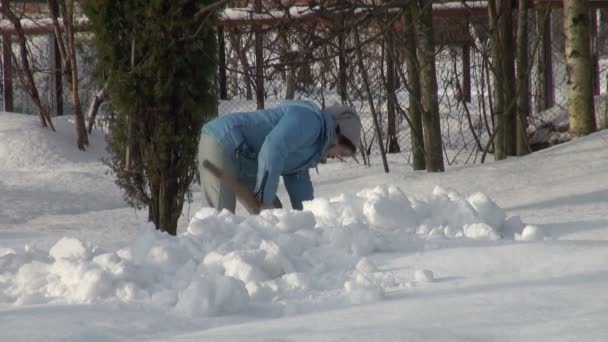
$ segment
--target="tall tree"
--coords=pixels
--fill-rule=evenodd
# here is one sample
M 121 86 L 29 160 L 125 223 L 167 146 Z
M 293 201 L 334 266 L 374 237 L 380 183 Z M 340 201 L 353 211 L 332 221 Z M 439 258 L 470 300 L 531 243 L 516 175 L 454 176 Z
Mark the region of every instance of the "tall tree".
M 198 12 L 212 1 L 188 0 L 134 1 L 88 0 L 85 4 L 86 13 L 90 20 L 98 55 L 98 71 L 107 75 L 107 94 L 111 105 L 117 114 L 111 124 L 108 142 L 111 159 L 107 161 L 118 178 L 117 182 L 125 191 L 125 197 L 134 207 L 148 206 L 149 219 L 160 230 L 176 235 L 177 222 L 197 171 L 196 159 L 200 130 L 206 116 L 212 115 L 217 110 L 216 85 L 217 62 L 216 37 L 214 30 L 215 14 Z M 129 150 L 129 160 L 124 156 Z
M 5 30 L 2 30 L 1 34 L 2 44 L 2 88 L 3 110 L 7 112 L 14 112 L 13 102 L 12 61 L 12 41 L 11 34 Z M 0 3 L 1 8 L 0 12 L 4 18 L 6 12 L 10 12 L 10 7 L 9 0 L 1 0 Z M 40 112 L 41 125 L 46 126 L 46 119 Z
M 364 86 L 373 120 L 376 135 L 382 159 L 385 172 L 389 173 L 389 165 L 386 156 L 384 144 L 382 140 L 382 133 L 379 121 L 379 116 L 375 109 L 374 101 L 367 70 L 365 67 L 362 52 L 363 47 L 359 35 L 359 31 L 356 27 L 353 31 L 354 38 L 356 46 L 355 47 L 357 57 L 357 61 L 360 72 L 361 73 Z
M 261 29 L 257 24 L 254 29 L 255 41 L 255 81 L 256 97 L 257 109 L 263 109 L 265 105 L 264 72 L 264 55 L 263 36 L 264 34 Z M 262 12 L 262 0 L 254 0 L 254 9 L 257 14 Z
M 606 89 L 604 114 L 602 129 L 608 129 L 608 82 L 606 82 Z M 607 81 L 608 79 L 608 74 L 607 76 Z
M 503 74 L 504 80 L 503 93 L 505 106 L 504 111 L 504 140 L 505 154 L 511 156 L 516 155 L 516 147 L 517 143 L 516 138 L 516 108 L 515 104 L 516 98 L 515 90 L 516 86 L 515 75 L 515 47 L 513 33 L 513 25 L 512 4 L 512 0 L 497 0 L 497 6 L 499 9 L 498 17 L 499 45 L 501 49 Z
M 490 24 L 492 52 L 492 62 L 489 66 L 492 68 L 494 79 L 494 93 L 493 91 L 494 105 L 494 156 L 495 160 L 501 160 L 506 158 L 506 154 L 505 137 L 506 133 L 505 129 L 506 123 L 506 106 L 504 94 L 505 94 L 505 79 L 504 75 L 502 47 L 500 43 L 499 26 L 499 22 L 497 4 L 495 0 L 488 0 L 488 7 Z
M 432 172 L 444 172 L 443 151 L 438 99 L 438 89 L 436 75 L 434 38 L 433 34 L 432 11 L 432 0 L 418 0 L 419 14 L 416 18 L 416 28 L 420 70 L 422 113 L 427 171 Z
M 40 122 L 42 127 L 50 127 L 54 132 L 55 129 L 47 109 L 43 103 L 34 78 L 33 69 L 31 65 L 32 54 L 28 46 L 25 30 L 21 24 L 21 16 L 16 13 L 11 7 L 8 0 L 2 0 L 0 3 L 0 12 L 4 19 L 8 20 L 13 27 L 17 43 L 19 54 L 17 55 L 11 50 L 10 35 L 3 34 L 3 62 L 14 61 L 20 67 L 16 68 L 18 77 L 25 90 L 34 103 L 38 110 Z M 7 77 L 12 74 L 11 65 L 3 65 L 3 75 L 6 84 Z M 5 97 L 5 101 L 12 102 L 12 92 L 9 96 Z M 4 95 L 8 95 L 6 92 L 7 88 Z
M 586 135 L 592 133 L 596 128 L 593 97 L 592 62 L 590 44 L 590 28 L 589 5 L 587 0 L 564 0 L 564 29 L 566 37 L 565 52 L 567 64 L 568 90 L 568 107 L 570 130 L 570 134 L 574 138 Z
M 529 103 L 529 83 L 528 66 L 529 62 L 528 55 L 528 5 L 527 1 L 519 1 L 517 37 L 517 94 L 516 129 L 515 133 L 516 137 L 516 155 L 521 156 L 529 153 L 529 149 L 526 136 L 527 122 L 530 109 Z
M 386 81 L 387 103 L 387 153 L 400 153 L 400 148 L 397 134 L 396 111 L 396 104 L 397 100 L 395 94 L 397 85 L 396 82 L 396 74 L 395 51 L 394 36 L 395 32 L 392 28 L 385 32 L 385 48 L 384 52 L 386 57 Z
M 540 112 L 550 108 L 553 104 L 552 74 L 551 39 L 551 11 L 546 9 L 536 10 L 534 15 L 535 28 L 540 42 L 539 47 L 536 51 L 535 60 L 535 64 L 537 69 L 536 76 L 535 112 Z
M 407 80 L 409 95 L 409 114 L 410 122 L 411 142 L 413 158 L 413 170 L 422 170 L 426 169 L 423 132 L 422 117 L 420 107 L 420 80 L 418 71 L 419 67 L 416 53 L 417 49 L 414 18 L 417 17 L 417 5 L 412 0 L 404 9 L 403 21 L 404 29 L 404 56 L 407 72 Z
M 74 26 L 75 26 L 76 3 L 72 0 L 46 0 L 49 7 L 58 50 L 62 60 L 64 76 L 70 86 L 70 92 L 74 109 L 77 137 L 77 145 L 79 149 L 84 150 L 85 146 L 89 144 L 85 121 L 80 99 L 79 88 L 79 83 Z M 63 25 L 60 24 L 60 19 Z

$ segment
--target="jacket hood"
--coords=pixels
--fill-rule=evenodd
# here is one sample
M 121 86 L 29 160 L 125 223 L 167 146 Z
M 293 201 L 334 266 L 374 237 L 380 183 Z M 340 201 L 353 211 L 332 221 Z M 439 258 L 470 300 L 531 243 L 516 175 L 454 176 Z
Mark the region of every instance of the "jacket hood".
M 348 139 L 356 149 L 360 145 L 361 131 L 361 122 L 358 114 L 351 108 L 347 106 L 339 104 L 335 104 L 324 109 L 324 112 L 330 114 L 334 121 L 334 127 L 339 127 L 341 135 Z

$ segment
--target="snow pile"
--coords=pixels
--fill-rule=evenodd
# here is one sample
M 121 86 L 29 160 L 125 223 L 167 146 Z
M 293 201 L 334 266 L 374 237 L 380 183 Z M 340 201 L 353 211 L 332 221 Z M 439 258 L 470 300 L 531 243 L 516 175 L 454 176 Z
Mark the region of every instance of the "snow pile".
M 280 313 L 297 312 L 314 306 L 372 302 L 382 299 L 387 290 L 407 286 L 407 281 L 395 279 L 388 273 L 380 271 L 367 256 L 377 251 L 404 250 L 408 242 L 442 238 L 499 239 L 504 227 L 521 232 L 521 221 L 507 220 L 504 211 L 483 194 L 475 194 L 466 198 L 457 193 L 437 187 L 427 201 L 408 198 L 399 188 L 391 186 L 366 189 L 354 195 L 342 195 L 331 199 L 319 198 L 305 204 L 305 211 L 282 210 L 267 210 L 256 216 L 241 217 L 207 208 L 201 209 L 192 220 L 186 233 L 176 238 L 157 232 L 150 227 L 144 227 L 136 240 L 120 250 L 104 250 L 73 238 L 63 237 L 47 252 L 26 246 L 23 250 L 4 250 L 0 259 L 0 302 L 19 305 L 45 303 L 124 303 L 164 308 L 188 315 L 218 315 L 246 312 L 251 305 Z M 433 271 L 424 270 L 414 276 L 418 282 L 433 282 Z M 519 229 L 512 228 L 519 223 Z
M 348 234 L 361 228 L 361 232 L 353 236 L 350 241 L 354 252 L 369 253 L 371 248 L 387 249 L 392 243 L 385 238 L 393 239 L 405 236 L 411 238 L 406 233 L 415 233 L 418 237 L 429 238 L 462 238 L 495 240 L 500 238 L 503 230 L 509 231 L 513 230 L 521 232 L 522 226 L 521 222 L 513 219 L 506 220 L 506 213 L 484 194 L 476 193 L 466 198 L 456 192 L 436 187 L 427 201 L 408 198 L 399 188 L 393 186 L 364 189 L 354 196 L 342 195 L 332 199 L 318 199 L 305 203 L 305 209 L 314 213 L 320 227 L 336 227 L 340 229 L 327 229 L 332 234 Z M 367 233 L 384 240 L 381 245 L 357 244 L 358 239 L 369 241 Z M 346 238 L 342 237 L 339 241 L 344 242 Z M 508 238 L 514 238 L 510 232 Z

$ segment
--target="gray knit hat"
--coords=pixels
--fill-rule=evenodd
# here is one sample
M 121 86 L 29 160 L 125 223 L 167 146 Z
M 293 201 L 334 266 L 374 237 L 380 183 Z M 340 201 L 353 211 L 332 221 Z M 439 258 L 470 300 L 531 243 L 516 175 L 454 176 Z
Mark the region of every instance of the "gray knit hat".
M 358 114 L 351 108 L 347 106 L 339 104 L 335 104 L 325 108 L 324 111 L 332 115 L 335 122 L 336 127 L 339 127 L 340 133 L 342 135 L 350 141 L 355 148 L 359 147 L 361 134 L 361 122 Z

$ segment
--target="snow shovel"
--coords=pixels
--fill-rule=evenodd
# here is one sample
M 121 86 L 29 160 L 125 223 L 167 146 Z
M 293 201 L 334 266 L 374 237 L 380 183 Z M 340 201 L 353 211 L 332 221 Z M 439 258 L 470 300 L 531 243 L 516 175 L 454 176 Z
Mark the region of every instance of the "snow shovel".
M 230 189 L 246 206 L 259 212 L 262 208 L 262 206 L 258 199 L 244 186 L 238 182 L 238 180 L 230 175 L 226 174 L 218 167 L 208 160 L 203 160 L 202 166 L 210 172 L 220 180 L 220 182 Z M 275 208 L 282 208 L 282 204 L 278 197 L 275 197 L 274 204 Z

